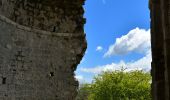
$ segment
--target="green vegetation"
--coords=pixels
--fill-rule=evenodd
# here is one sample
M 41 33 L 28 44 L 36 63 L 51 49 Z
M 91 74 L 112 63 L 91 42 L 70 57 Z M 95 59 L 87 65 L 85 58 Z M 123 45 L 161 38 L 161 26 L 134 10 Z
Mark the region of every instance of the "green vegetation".
M 150 94 L 151 89 L 150 84 L 151 86 L 151 77 L 149 73 L 146 73 L 142 71 L 138 71 L 124 72 L 122 69 L 121 71 L 105 72 L 104 72 L 96 77 L 94 78 L 94 82 L 91 84 L 84 84 L 80 86 L 79 93 L 77 97 L 77 100 L 151 100 L 151 92 Z

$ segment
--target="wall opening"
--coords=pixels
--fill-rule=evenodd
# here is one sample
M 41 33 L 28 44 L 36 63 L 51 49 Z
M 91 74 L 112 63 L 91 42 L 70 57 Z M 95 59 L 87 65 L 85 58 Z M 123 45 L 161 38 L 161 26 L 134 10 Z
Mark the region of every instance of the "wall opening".
M 150 74 L 151 68 L 152 55 L 151 48 L 151 40 L 150 17 L 150 11 L 148 6 L 149 0 L 142 1 L 138 1 L 134 0 L 128 1 L 121 0 L 117 1 L 104 0 L 94 1 L 89 1 L 87 0 L 85 6 L 84 5 L 85 11 L 85 18 L 87 19 L 85 27 L 85 32 L 87 35 L 88 47 L 87 51 L 76 72 L 76 77 L 79 81 L 80 85 L 80 90 L 89 85 L 97 83 L 95 79 L 97 75 L 101 76 L 100 75 L 105 72 L 118 70 L 125 69 L 124 73 L 128 72 L 135 71 L 133 70 L 142 71 L 149 79 L 143 78 L 144 81 L 146 79 L 148 83 L 147 86 L 147 94 L 149 99 L 145 98 L 147 100 L 151 100 L 151 88 L 152 78 Z M 106 91 L 102 91 L 107 93 L 107 88 Z M 112 91 L 109 88 L 108 91 Z M 132 95 L 132 99 L 134 99 Z M 139 79 L 140 81 L 140 76 Z M 134 87 L 135 89 L 135 84 Z M 116 98 L 119 99 L 121 98 Z
M 6 78 L 4 77 L 2 77 L 2 84 L 6 84 Z

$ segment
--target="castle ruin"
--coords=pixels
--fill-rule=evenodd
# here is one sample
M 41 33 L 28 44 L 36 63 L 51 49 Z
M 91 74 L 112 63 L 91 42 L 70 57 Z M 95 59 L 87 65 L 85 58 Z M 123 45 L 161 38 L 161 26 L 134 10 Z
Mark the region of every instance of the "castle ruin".
M 81 59 L 83 56 L 86 49 L 86 42 L 84 30 L 85 18 L 84 20 L 83 15 L 84 11 L 82 5 L 84 4 L 84 0 L 0 0 L 0 100 L 74 100 L 77 94 L 78 82 L 74 77 L 74 72 Z
M 76 96 L 77 92 L 78 84 L 74 77 L 74 72 L 81 59 L 83 56 L 87 46 L 83 27 L 85 23 L 83 16 L 84 11 L 82 5 L 84 4 L 84 0 L 0 0 L 0 100 L 74 100 Z M 170 100 L 170 68 L 167 66 L 170 66 L 170 46 L 168 46 L 170 43 L 170 0 L 150 0 L 151 20 L 151 32 L 152 54 L 152 68 L 151 72 L 152 76 L 152 100 Z

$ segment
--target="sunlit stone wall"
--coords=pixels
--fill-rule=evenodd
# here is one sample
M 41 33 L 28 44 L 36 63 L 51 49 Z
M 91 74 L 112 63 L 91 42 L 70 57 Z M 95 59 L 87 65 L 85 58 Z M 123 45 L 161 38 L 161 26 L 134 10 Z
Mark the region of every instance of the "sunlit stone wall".
M 83 17 L 84 10 L 83 10 L 82 6 L 85 2 L 82 0 L 0 0 L 0 100 L 74 100 L 76 96 L 77 92 L 78 84 L 74 77 L 74 72 L 76 68 L 83 56 L 86 49 L 86 41 L 84 31 L 83 29 L 85 21 Z

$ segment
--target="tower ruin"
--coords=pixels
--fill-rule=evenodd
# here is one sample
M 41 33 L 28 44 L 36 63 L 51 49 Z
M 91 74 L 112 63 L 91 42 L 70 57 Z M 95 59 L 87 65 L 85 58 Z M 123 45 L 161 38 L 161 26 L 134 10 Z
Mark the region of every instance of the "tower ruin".
M 74 72 L 81 59 L 83 56 L 86 49 L 86 42 L 84 30 L 83 28 L 85 23 L 83 16 L 84 11 L 82 5 L 84 4 L 84 0 L 0 0 L 0 100 L 74 100 L 76 96 L 77 92 L 78 84 L 74 77 Z

